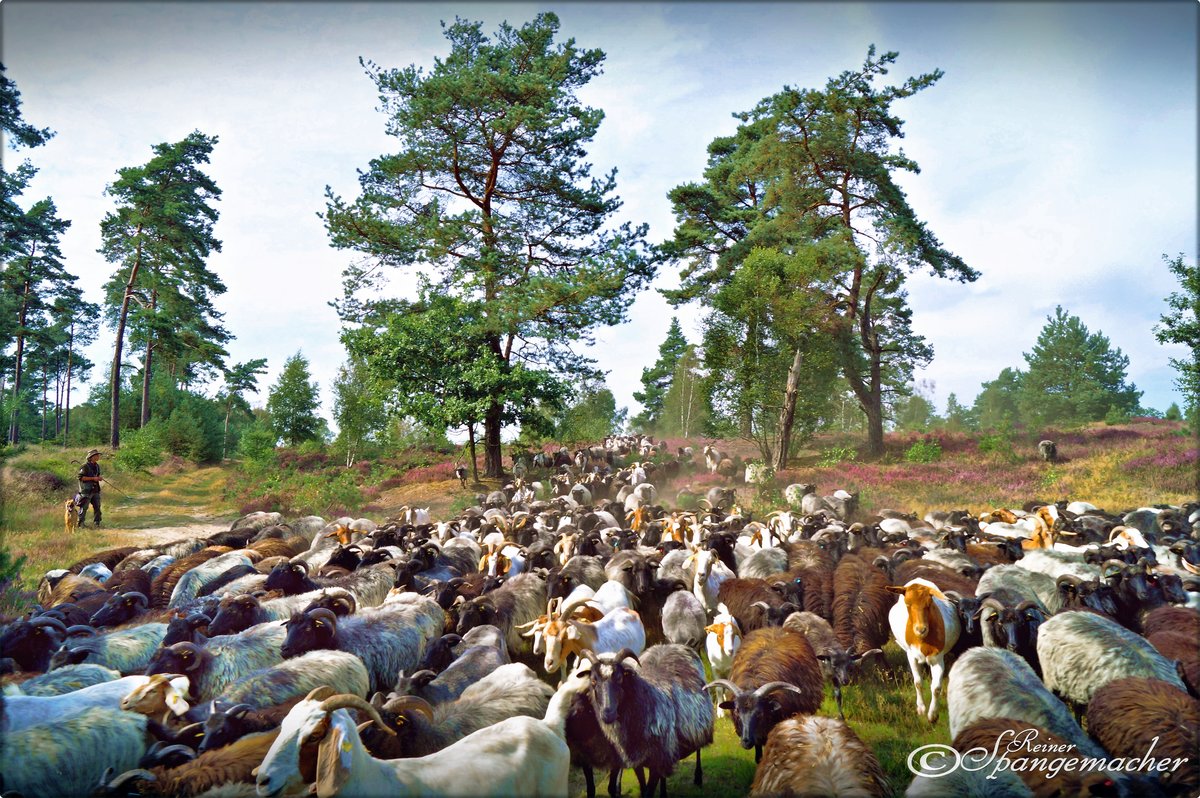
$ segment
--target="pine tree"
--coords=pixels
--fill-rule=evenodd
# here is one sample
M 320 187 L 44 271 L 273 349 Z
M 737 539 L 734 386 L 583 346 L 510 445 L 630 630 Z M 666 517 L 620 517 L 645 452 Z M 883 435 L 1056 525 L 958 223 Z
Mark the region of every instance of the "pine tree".
M 1041 331 L 1031 351 L 1023 355 L 1028 368 L 1021 379 L 1018 400 L 1021 416 L 1028 425 L 1076 424 L 1102 420 L 1111 414 L 1115 417 L 1127 417 L 1137 411 L 1141 392 L 1126 382 L 1129 359 L 1117 348 L 1112 348 L 1107 337 L 1098 332 L 1092 334 L 1080 319 L 1058 306 Z
M 267 408 L 272 426 L 278 438 L 283 440 L 287 446 L 295 446 L 308 441 L 319 441 L 322 437 L 325 425 L 317 412 L 319 405 L 318 383 L 310 381 L 309 363 L 300 351 L 286 360 L 278 381 L 269 390 Z
M 632 397 L 643 405 L 643 411 L 631 420 L 635 428 L 643 430 L 654 430 L 658 428 L 663 410 L 664 399 L 669 389 L 680 358 L 688 347 L 688 343 L 677 318 L 673 316 L 665 339 L 659 348 L 659 356 L 653 366 L 643 369 L 641 379 L 643 388 L 641 392 L 635 392 Z
M 1173 343 L 1189 347 L 1190 356 L 1182 358 L 1170 358 L 1169 362 L 1179 373 L 1175 384 L 1183 394 L 1189 414 L 1196 415 L 1200 408 L 1200 310 L 1200 270 L 1195 263 L 1187 264 L 1181 254 L 1173 259 L 1163 256 L 1168 268 L 1179 280 L 1182 291 L 1171 293 L 1166 300 L 1169 311 L 1163 315 L 1155 329 L 1156 338 L 1162 344 Z
M 371 311 L 359 290 L 382 287 L 386 266 L 428 269 L 438 292 L 469 307 L 472 328 L 455 318 L 433 333 L 439 338 L 469 342 L 468 359 L 489 377 L 481 386 L 488 400 L 482 418 L 487 476 L 501 476 L 501 430 L 507 418 L 561 394 L 566 382 L 579 383 L 597 375 L 591 361 L 572 350 L 572 343 L 591 344 L 596 327 L 623 322 L 634 295 L 654 277 L 655 263 L 647 256 L 646 227 L 612 223 L 621 203 L 616 194 L 616 171 L 594 178 L 584 150 L 599 128 L 604 112 L 580 104 L 576 93 L 600 72 L 604 52 L 577 48 L 574 40 L 557 43 L 558 17 L 546 12 L 519 28 L 503 23 L 493 39 L 483 33 L 481 23 L 458 20 L 444 28 L 451 50 L 427 71 L 415 66 L 397 70 L 365 65 L 379 91 L 389 133 L 398 139 L 397 152 L 374 159 L 360 175 L 361 196 L 349 203 L 329 192 L 325 220 L 333 245 L 366 256 L 345 270 L 346 295 L 337 307 L 348 329 L 360 324 Z M 406 395 L 431 394 L 431 388 L 400 370 L 379 375 L 397 382 Z
M 243 363 L 238 363 L 225 370 L 223 387 L 218 397 L 222 402 L 225 410 L 221 454 L 221 461 L 226 460 L 230 420 L 233 410 L 237 409 L 249 416 L 252 416 L 251 408 L 243 396 L 246 392 L 257 393 L 257 378 L 265 373 L 267 360 L 263 357 Z

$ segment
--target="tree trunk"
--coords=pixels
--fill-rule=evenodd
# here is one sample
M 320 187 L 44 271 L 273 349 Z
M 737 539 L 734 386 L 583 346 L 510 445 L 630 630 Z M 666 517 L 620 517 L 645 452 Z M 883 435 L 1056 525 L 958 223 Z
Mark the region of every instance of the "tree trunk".
M 501 439 L 501 421 L 502 409 L 499 403 L 493 400 L 487 411 L 484 421 L 485 445 L 485 476 L 492 478 L 501 478 L 503 474 Z
M 113 449 L 119 448 L 120 440 L 120 418 L 119 413 L 120 391 L 120 374 L 124 335 L 130 301 L 140 265 L 141 244 L 140 239 L 141 226 L 137 231 L 139 242 L 133 266 L 125 288 L 118 323 L 114 348 L 114 357 L 110 379 L 111 405 L 110 430 L 110 444 Z
M 144 363 L 141 402 L 141 411 L 139 428 L 145 427 L 150 419 L 150 384 L 152 364 L 152 353 L 154 345 L 154 337 L 152 332 L 147 339 Z M 151 296 L 150 312 L 152 317 L 156 311 L 157 291 L 152 289 Z
M 68 353 L 66 371 L 66 387 L 64 405 L 65 405 L 64 418 L 63 444 L 64 448 L 68 445 L 69 433 L 70 403 L 70 396 L 73 353 L 73 334 L 74 322 L 72 321 L 70 328 Z
M 786 469 L 794 420 L 795 409 L 797 400 L 799 376 L 803 363 L 803 353 L 801 348 L 797 346 L 794 354 L 794 358 L 788 374 L 784 400 L 780 413 L 775 459 L 773 466 L 776 472 Z
M 8 439 L 10 444 L 15 445 L 19 440 L 19 395 L 21 387 L 23 360 L 23 352 L 25 340 L 25 327 L 29 296 L 31 289 L 31 283 L 27 280 L 25 284 L 18 319 L 18 332 L 16 352 L 14 358 L 14 378 L 12 391 L 13 403 Z
M 222 444 L 221 462 L 225 462 L 226 458 L 227 446 L 228 430 L 231 412 L 231 402 L 227 402 L 227 410 L 224 422 L 224 428 Z
M 476 455 L 475 422 L 472 421 L 467 423 L 468 441 L 468 445 L 471 471 L 474 484 L 479 484 L 479 480 Z
M 41 441 L 45 441 L 46 437 L 48 417 L 47 412 L 47 402 L 46 398 L 48 389 L 48 374 L 43 366 L 42 375 L 42 418 Z

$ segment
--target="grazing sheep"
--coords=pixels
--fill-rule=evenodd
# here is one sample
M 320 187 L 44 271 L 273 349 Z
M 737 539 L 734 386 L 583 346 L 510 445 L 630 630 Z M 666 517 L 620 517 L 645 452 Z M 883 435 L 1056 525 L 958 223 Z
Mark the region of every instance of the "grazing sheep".
M 1038 726 L 1072 743 L 1086 756 L 1104 756 L 1103 751 L 1085 735 L 1065 705 L 1045 687 L 1029 665 L 1017 655 L 1002 649 L 974 648 L 964 653 L 951 669 L 947 694 L 950 734 L 955 737 L 964 729 L 979 720 L 1002 717 Z
M 749 794 L 753 796 L 859 796 L 879 798 L 890 794 L 890 788 L 879 761 L 871 750 L 844 721 L 817 716 L 789 718 L 776 725 L 769 734 Z
M 1077 707 L 1086 706 L 1097 689 L 1114 680 L 1126 677 L 1144 677 L 1161 679 L 1181 690 L 1187 690 L 1177 674 L 1175 663 L 1159 654 L 1147 640 L 1106 617 L 1087 612 L 1068 612 L 1052 617 L 1040 626 L 1036 647 L 1046 687 Z
M 1169 769 L 1157 771 L 1158 785 L 1170 794 L 1196 795 L 1200 785 L 1200 701 L 1175 687 L 1157 678 L 1119 678 L 1096 690 L 1087 708 L 1088 733 L 1113 757 L 1143 757 L 1152 753 L 1156 759 L 1170 758 L 1179 764 Z

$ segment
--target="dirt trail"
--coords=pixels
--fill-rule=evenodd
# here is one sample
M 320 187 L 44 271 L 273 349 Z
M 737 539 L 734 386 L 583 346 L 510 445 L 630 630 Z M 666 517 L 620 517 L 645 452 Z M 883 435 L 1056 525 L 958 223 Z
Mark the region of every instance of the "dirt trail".
M 126 495 L 113 491 L 106 491 L 103 533 L 124 545 L 147 546 L 192 537 L 207 536 L 227 529 L 238 516 L 219 505 L 226 472 L 219 467 L 210 466 L 168 476 L 149 489 L 126 489 Z

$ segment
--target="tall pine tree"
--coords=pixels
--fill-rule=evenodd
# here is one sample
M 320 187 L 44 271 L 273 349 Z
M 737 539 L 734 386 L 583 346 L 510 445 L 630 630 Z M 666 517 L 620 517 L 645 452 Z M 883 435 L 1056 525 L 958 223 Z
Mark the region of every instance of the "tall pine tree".
M 120 402 L 121 372 L 126 333 L 131 311 L 141 317 L 144 343 L 142 420 L 149 419 L 149 383 L 155 344 L 164 329 L 185 331 L 217 318 L 208 296 L 225 291 L 223 284 L 207 269 L 206 261 L 210 253 L 220 251 L 221 243 L 212 233 L 219 214 L 212 204 L 219 199 L 221 191 L 201 167 L 208 163 L 217 139 L 196 131 L 178 142 L 153 145 L 154 157 L 144 165 L 119 169 L 117 178 L 105 191 L 118 205 L 101 220 L 102 254 L 118 267 L 106 287 L 106 309 L 116 331 L 113 362 L 109 380 L 111 400 L 110 445 L 116 449 L 120 443 Z M 170 306 L 173 319 L 160 316 L 168 298 L 176 299 Z M 206 355 L 214 366 L 219 366 L 224 350 Z
M 671 385 L 673 377 L 680 359 L 688 345 L 677 317 L 672 317 L 666 337 L 660 346 L 658 359 L 652 366 L 643 369 L 641 379 L 643 390 L 633 394 L 633 398 L 643 405 L 643 411 L 631 420 L 635 428 L 645 430 L 656 430 L 660 423 L 665 397 Z
M 325 430 L 324 420 L 318 415 L 319 403 L 317 382 L 311 381 L 308 361 L 300 351 L 286 360 L 278 381 L 269 390 L 267 406 L 271 424 L 278 438 L 291 447 L 309 441 L 317 441 L 321 439 Z

